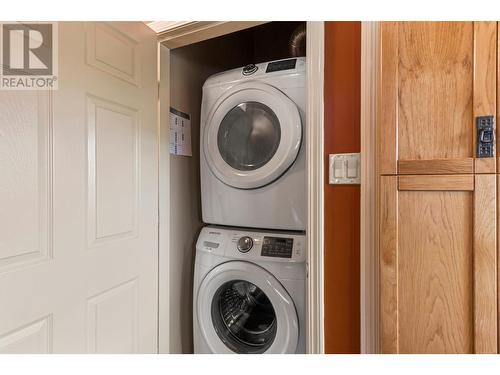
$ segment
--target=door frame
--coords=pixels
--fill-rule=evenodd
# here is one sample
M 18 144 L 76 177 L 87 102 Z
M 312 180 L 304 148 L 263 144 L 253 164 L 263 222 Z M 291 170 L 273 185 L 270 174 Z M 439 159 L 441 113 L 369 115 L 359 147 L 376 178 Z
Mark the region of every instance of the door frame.
M 361 132 L 361 179 L 360 232 L 360 334 L 361 354 L 368 354 L 379 353 L 379 313 L 378 242 L 376 226 L 378 225 L 376 212 L 378 191 L 376 152 L 376 132 L 379 79 L 380 53 L 380 41 L 379 36 L 380 22 L 364 21 L 361 24 L 361 116 L 360 120 Z
M 307 353 L 319 354 L 324 353 L 323 304 L 323 201 L 323 132 L 324 124 L 323 117 L 324 45 L 324 22 L 308 21 L 307 26 L 307 91 L 307 110 L 308 135 L 306 141 L 308 189 L 307 193 L 308 209 L 308 260 L 307 264 L 306 349 Z M 160 119 L 167 119 L 170 105 L 168 72 L 170 63 L 170 50 L 262 24 L 267 22 L 185 22 L 162 26 L 166 28 L 158 34 L 158 70 L 159 88 L 158 111 L 159 173 L 159 271 L 158 353 L 169 353 L 170 346 L 169 327 L 169 290 L 168 285 L 170 222 L 169 123 Z
M 324 22 L 317 22 L 307 21 L 306 49 L 307 62 L 307 115 L 308 133 L 306 138 L 307 192 L 307 236 L 308 250 L 306 324 L 306 352 L 313 354 L 324 354 L 324 348 L 324 215 L 324 160 L 323 156 L 324 142 Z

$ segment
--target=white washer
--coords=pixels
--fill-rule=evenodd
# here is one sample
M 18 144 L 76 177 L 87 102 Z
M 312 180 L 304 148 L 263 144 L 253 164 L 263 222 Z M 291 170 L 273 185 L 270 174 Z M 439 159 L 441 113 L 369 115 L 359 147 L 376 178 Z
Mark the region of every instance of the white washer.
M 200 167 L 201 179 L 202 216 L 205 223 L 245 227 L 294 230 L 306 230 L 306 192 L 305 133 L 306 85 L 306 58 L 295 58 L 247 66 L 211 76 L 204 84 L 201 117 Z
M 302 234 L 271 231 L 265 232 L 251 232 L 233 228 L 210 226 L 203 228 L 197 242 L 194 282 L 193 311 L 194 353 L 305 353 L 305 271 L 306 237 Z

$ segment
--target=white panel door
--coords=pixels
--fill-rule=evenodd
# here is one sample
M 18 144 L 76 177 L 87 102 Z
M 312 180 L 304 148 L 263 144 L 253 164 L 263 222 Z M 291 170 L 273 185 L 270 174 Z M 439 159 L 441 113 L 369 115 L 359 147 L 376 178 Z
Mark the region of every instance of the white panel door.
M 157 36 L 141 22 L 89 23 L 59 23 L 59 89 L 51 93 L 28 91 L 0 91 L 0 353 L 157 353 L 158 269 L 158 158 L 157 125 Z

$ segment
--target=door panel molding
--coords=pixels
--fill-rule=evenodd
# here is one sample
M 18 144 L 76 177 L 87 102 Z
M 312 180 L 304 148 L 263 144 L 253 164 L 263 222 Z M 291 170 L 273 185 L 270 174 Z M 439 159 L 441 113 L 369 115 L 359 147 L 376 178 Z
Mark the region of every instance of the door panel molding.
M 423 159 L 417 160 L 404 160 L 398 161 L 398 175 L 423 175 L 427 174 L 431 175 L 438 174 L 469 174 L 474 173 L 474 158 L 460 158 L 458 159 L 433 159 L 427 160 Z
M 134 238 L 139 235 L 138 222 L 139 224 L 140 189 L 139 185 L 141 161 L 140 155 L 141 129 L 140 123 L 141 111 L 94 95 L 87 94 L 87 126 L 88 148 L 88 212 L 87 216 L 88 236 L 88 246 L 92 247 L 106 242 L 129 238 Z M 122 137 L 108 135 L 107 139 L 101 139 L 110 131 L 105 129 L 112 126 L 115 133 L 123 132 Z M 121 210 L 119 220 L 123 223 L 117 227 L 116 221 L 111 219 L 109 215 L 114 215 Z M 127 187 L 127 183 L 130 183 L 128 187 L 128 197 L 120 197 L 118 193 L 122 194 Z M 132 158 L 128 166 L 124 164 L 126 154 Z M 130 140 L 124 139 L 127 129 Z M 104 187 L 106 183 L 117 186 Z M 114 191 L 112 196 L 105 190 Z M 115 116 L 115 121 L 111 121 L 111 116 Z M 115 200 L 114 206 L 108 203 Z M 105 194 L 108 196 L 103 198 L 100 194 Z M 123 171 L 127 166 L 130 170 Z M 125 207 L 128 202 L 129 210 Z M 118 154 L 111 155 L 114 151 Z M 99 123 L 100 117 L 103 122 Z M 102 160 L 104 156 L 107 160 Z
M 380 86 L 378 91 L 379 99 L 378 162 L 380 175 L 398 174 L 398 163 L 426 159 L 429 167 L 433 159 L 442 165 L 442 159 L 474 158 L 475 173 L 495 173 L 496 165 L 494 158 L 476 159 L 475 141 L 476 135 L 475 116 L 494 115 L 496 111 L 496 44 L 497 26 L 495 22 L 384 22 L 381 26 Z
M 497 217 L 496 176 L 491 174 L 461 176 L 380 176 L 379 232 L 380 266 L 380 349 L 382 353 L 497 353 L 497 347 Z M 420 178 L 431 179 L 423 190 L 421 183 L 406 189 L 401 189 L 401 179 Z M 451 179 L 447 186 L 444 179 Z
M 126 82 L 140 87 L 141 61 L 138 50 L 138 41 L 114 27 L 109 23 L 105 23 L 85 22 L 86 48 L 86 60 L 87 64 Z M 116 44 L 114 49 L 110 47 L 111 40 Z M 107 43 L 101 46 L 100 43 Z
M 94 296 L 87 299 L 87 353 L 129 353 L 137 353 L 139 332 L 138 331 L 138 277 L 131 280 L 106 290 Z
M 18 328 L 0 336 L 0 353 L 5 354 L 45 354 L 52 353 L 52 325 L 53 319 L 52 315 L 48 315 Z
M 406 190 L 413 191 L 474 191 L 474 175 L 406 175 L 398 177 L 398 190 L 402 191 Z
M 4 99 L 8 106 L 5 116 L 12 116 L 10 126 L 2 130 L 6 144 L 0 144 L 0 154 L 4 154 L 5 160 L 11 160 L 12 170 L 3 173 L 2 190 L 11 195 L 6 204 L 10 204 L 18 199 L 17 213 L 6 222 L 2 224 L 2 228 L 7 231 L 3 237 L 0 246 L 0 273 L 12 271 L 20 267 L 48 261 L 53 258 L 53 199 L 52 195 L 53 179 L 53 116 L 52 91 L 26 92 L 7 91 L 2 95 L 9 96 L 11 100 Z M 15 244 L 11 242 L 17 240 L 11 237 L 17 235 L 16 224 L 25 228 L 17 237 L 29 247 L 14 249 Z M 31 201 L 33 205 L 29 207 L 20 205 Z M 24 113 L 9 113 L 12 108 Z M 8 213 L 9 208 L 2 204 L 2 210 Z M 36 212 L 36 218 L 27 216 L 31 212 Z M 28 228 L 29 221 L 35 221 L 32 227 Z M 26 235 L 26 227 L 32 234 Z M 30 160 L 31 155 L 35 155 L 34 160 Z M 29 245 L 25 242 L 34 242 Z M 34 153 L 32 147 L 36 149 Z M 31 192 L 31 196 L 26 195 Z M 17 133 L 22 131 L 21 135 Z M 29 238 L 33 236 L 38 238 Z

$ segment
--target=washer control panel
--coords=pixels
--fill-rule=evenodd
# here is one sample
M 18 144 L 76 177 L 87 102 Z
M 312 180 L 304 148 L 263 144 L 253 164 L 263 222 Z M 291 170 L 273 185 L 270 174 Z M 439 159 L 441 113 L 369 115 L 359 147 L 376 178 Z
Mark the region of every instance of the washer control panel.
M 264 236 L 262 246 L 261 255 L 264 256 L 276 257 L 285 258 L 291 258 L 293 253 L 293 238 L 274 237 L 268 236 Z
M 307 254 L 307 243 L 305 234 L 301 232 L 283 231 L 255 231 L 235 230 L 234 228 L 224 227 L 207 226 L 202 229 L 197 242 L 197 250 L 215 255 L 223 256 L 234 259 L 243 259 L 247 261 L 258 260 L 263 260 L 263 258 L 270 262 L 305 262 Z
M 272 231 L 252 232 L 227 231 L 231 239 L 224 252 L 225 256 L 231 256 L 248 260 L 266 257 L 270 261 L 300 262 L 305 260 L 306 254 L 306 236 L 301 233 Z

